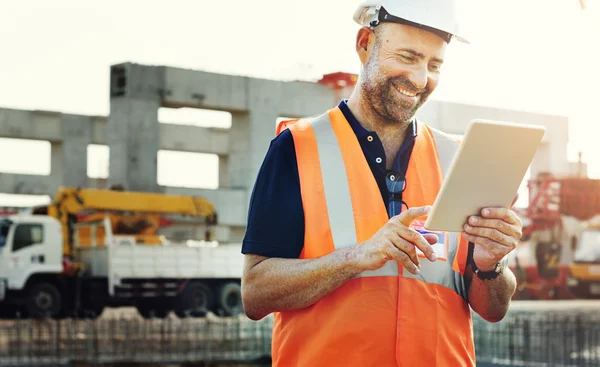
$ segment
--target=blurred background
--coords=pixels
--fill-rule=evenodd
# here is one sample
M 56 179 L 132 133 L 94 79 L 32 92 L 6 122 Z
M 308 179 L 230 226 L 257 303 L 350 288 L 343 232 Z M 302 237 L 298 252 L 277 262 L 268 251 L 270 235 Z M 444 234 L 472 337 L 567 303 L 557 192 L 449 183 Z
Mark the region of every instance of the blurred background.
M 356 4 L 345 1 L 173 1 L 169 4 L 149 1 L 0 1 L 1 56 L 0 61 L 0 301 L 0 365 L 155 363 L 219 365 L 239 363 L 269 364 L 271 318 L 255 322 L 243 318 L 239 293 L 242 257 L 239 252 L 245 229 L 248 202 L 256 174 L 280 119 L 318 114 L 350 95 L 360 67 L 353 47 L 358 26 L 351 19 Z M 600 294 L 600 154 L 597 106 L 600 80 L 600 0 L 460 0 L 459 21 L 471 44 L 450 44 L 439 87 L 416 116 L 446 132 L 462 136 L 470 120 L 480 118 L 545 125 L 546 135 L 521 186 L 518 212 L 526 226 L 521 245 L 511 256 L 511 267 L 520 281 L 511 312 L 505 321 L 490 326 L 475 317 L 477 348 L 481 365 L 600 365 L 600 324 L 596 323 Z

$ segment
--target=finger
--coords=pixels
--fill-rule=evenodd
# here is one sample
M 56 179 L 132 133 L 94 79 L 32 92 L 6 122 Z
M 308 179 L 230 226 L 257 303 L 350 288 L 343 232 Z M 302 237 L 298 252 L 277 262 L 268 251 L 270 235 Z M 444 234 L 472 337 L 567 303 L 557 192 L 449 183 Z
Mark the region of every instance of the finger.
M 488 219 L 476 216 L 473 216 L 468 219 L 468 224 L 474 227 L 485 227 L 494 229 L 498 230 L 504 234 L 513 237 L 517 237 L 518 231 L 515 226 L 508 223 L 502 220 L 496 219 Z
M 487 238 L 473 235 L 463 232 L 461 236 L 468 241 L 480 246 L 484 247 L 491 256 L 496 259 L 501 259 L 509 253 L 511 249 L 509 247 L 501 245 Z
M 396 229 L 397 234 L 402 238 L 409 242 L 414 246 L 420 249 L 427 258 L 431 261 L 436 261 L 437 257 L 433 248 L 429 242 L 422 234 L 412 228 L 407 227 L 403 226 L 397 226 Z
M 428 214 L 431 209 L 431 206 L 424 206 L 420 207 L 416 207 L 410 208 L 396 216 L 399 222 L 405 226 L 409 227 L 415 219 L 419 218 Z
M 504 234 L 498 230 L 493 228 L 481 227 L 475 227 L 465 224 L 464 229 L 466 233 L 471 235 L 488 239 L 495 243 L 512 249 L 516 246 L 514 238 Z
M 390 242 L 388 253 L 389 255 L 406 269 L 413 274 L 417 275 L 420 271 L 419 267 L 415 264 L 405 252 L 400 250 L 394 245 Z
M 416 249 L 414 245 L 403 238 L 394 234 L 392 234 L 389 239 L 392 244 L 398 249 L 403 252 L 407 254 L 411 261 L 418 267 L 420 267 L 420 261 L 417 254 Z
M 425 233 L 427 234 L 423 234 L 423 236 L 428 243 L 432 245 L 436 244 L 437 243 L 439 239 L 437 235 L 432 233 Z
M 506 221 L 511 224 L 518 224 L 520 220 L 517 216 L 512 210 L 505 208 L 484 208 L 481 212 L 482 216 L 485 218 L 497 219 L 501 219 Z

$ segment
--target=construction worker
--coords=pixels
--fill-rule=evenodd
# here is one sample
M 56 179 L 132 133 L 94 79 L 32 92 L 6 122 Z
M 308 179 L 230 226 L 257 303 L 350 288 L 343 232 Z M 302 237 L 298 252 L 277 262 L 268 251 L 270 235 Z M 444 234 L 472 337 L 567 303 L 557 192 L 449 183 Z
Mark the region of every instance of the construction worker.
M 514 249 L 521 236 L 522 224 L 514 212 L 506 208 L 487 208 L 467 220 L 462 233 L 426 233 L 421 225 L 436 197 L 459 143 L 452 137 L 416 119 L 415 113 L 437 87 L 447 45 L 453 40 L 467 41 L 455 32 L 454 2 L 450 0 L 366 0 L 358 7 L 353 18 L 362 26 L 356 37 L 356 51 L 362 67 L 358 82 L 351 96 L 320 116 L 283 122 L 278 127 L 257 177 L 251 200 L 247 229 L 242 250 L 246 257 L 242 282 L 242 294 L 245 313 L 254 321 L 274 313 L 272 356 L 273 366 L 476 366 L 470 308 L 489 321 L 495 322 L 504 318 L 516 286 L 514 276 L 506 266 L 506 255 Z

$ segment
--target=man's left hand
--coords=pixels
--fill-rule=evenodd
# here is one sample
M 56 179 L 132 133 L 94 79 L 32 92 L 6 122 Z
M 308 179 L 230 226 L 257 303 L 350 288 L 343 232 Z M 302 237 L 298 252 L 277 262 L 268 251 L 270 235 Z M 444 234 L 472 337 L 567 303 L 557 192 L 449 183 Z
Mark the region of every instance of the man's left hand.
M 484 208 L 481 212 L 481 216 L 470 216 L 464 227 L 463 237 L 467 240 L 474 243 L 473 259 L 478 268 L 482 271 L 490 271 L 494 269 L 497 263 L 503 259 L 508 254 L 515 249 L 522 236 L 523 225 L 520 219 L 513 210 L 505 208 Z M 517 201 L 516 197 L 512 205 Z

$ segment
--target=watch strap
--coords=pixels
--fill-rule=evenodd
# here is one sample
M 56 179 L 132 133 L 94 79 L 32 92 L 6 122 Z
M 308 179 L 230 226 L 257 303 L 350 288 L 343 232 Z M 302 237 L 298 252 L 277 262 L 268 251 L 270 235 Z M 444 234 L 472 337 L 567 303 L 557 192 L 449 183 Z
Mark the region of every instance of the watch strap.
M 507 265 L 508 261 L 506 257 L 496 264 L 495 269 L 488 271 L 481 271 L 477 266 L 473 258 L 474 247 L 473 243 L 469 242 L 469 250 L 468 261 L 474 274 L 476 274 L 478 278 L 485 280 L 489 280 L 497 278 L 503 272 Z

